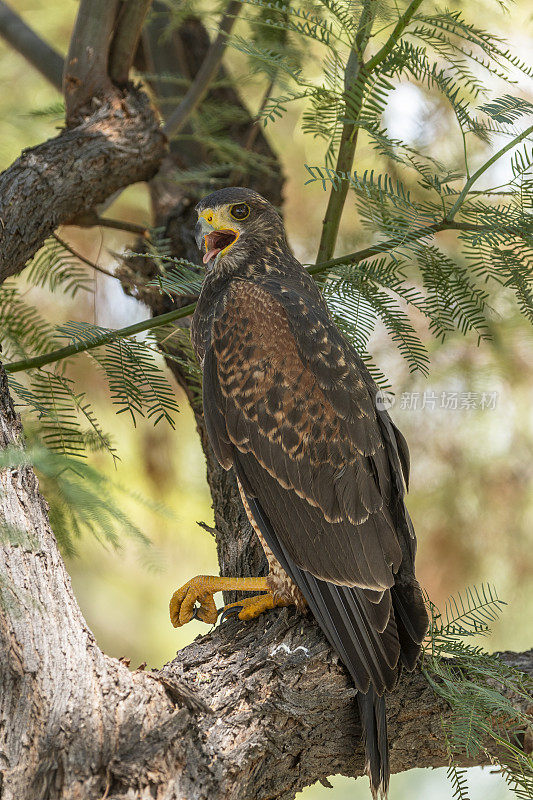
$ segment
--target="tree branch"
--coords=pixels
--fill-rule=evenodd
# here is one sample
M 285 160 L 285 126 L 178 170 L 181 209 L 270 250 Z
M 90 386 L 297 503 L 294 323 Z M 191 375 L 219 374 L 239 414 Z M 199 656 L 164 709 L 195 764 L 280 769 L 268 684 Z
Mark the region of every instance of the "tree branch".
M 365 69 L 368 73 L 372 72 L 390 53 L 421 4 L 423 0 L 412 0 L 404 13 L 398 20 L 389 39 L 377 53 L 366 62 Z
M 112 94 L 112 85 L 108 72 L 108 58 L 118 6 L 118 0 L 81 0 L 64 68 L 63 86 L 68 123 L 76 122 L 81 109 L 90 106 L 94 97 L 101 101 Z
M 0 35 L 50 82 L 60 92 L 62 88 L 63 60 L 60 54 L 52 47 L 45 42 L 4 2 L 0 0 Z
M 116 33 L 111 46 L 109 61 L 109 75 L 112 81 L 120 86 L 127 83 L 130 69 L 133 63 L 144 21 L 153 0 L 130 0 L 123 4 L 119 14 Z
M 119 220 L 101 217 L 93 210 L 79 215 L 71 223 L 73 226 L 86 228 L 95 227 L 102 227 L 132 233 L 147 239 L 149 234 L 149 230 L 146 226 L 124 220 Z
M 93 262 L 74 249 L 63 239 L 58 235 L 54 233 L 52 236 L 61 246 L 77 259 L 94 270 L 109 277 L 115 278 L 116 276 L 110 271 Z
M 155 173 L 166 151 L 166 141 L 145 95 L 136 90 L 121 97 L 117 96 L 102 105 L 76 127 L 63 131 L 55 138 L 26 151 L 0 177 L 0 282 L 22 270 L 25 264 L 59 225 L 71 222 L 81 213 L 88 211 L 124 186 L 151 178 Z
M 358 32 L 347 64 L 345 81 L 347 93 L 350 88 L 353 99 L 350 107 L 346 106 L 346 115 L 349 119 L 343 126 L 336 167 L 336 173 L 351 173 L 357 144 L 358 128 L 358 118 L 363 104 L 364 88 L 367 78 L 391 51 L 423 0 L 412 0 L 405 12 L 399 19 L 391 35 L 383 47 L 367 62 L 363 62 L 363 57 L 370 35 L 372 24 L 376 10 L 373 2 L 365 3 L 360 19 Z M 335 248 L 342 214 L 350 182 L 342 179 L 339 186 L 332 186 L 323 223 L 321 238 L 317 255 L 317 262 L 323 262 L 331 259 Z
M 238 0 L 232 0 L 227 7 L 220 23 L 218 33 L 211 45 L 200 68 L 186 94 L 174 112 L 170 114 L 164 127 L 164 131 L 169 137 L 177 134 L 183 127 L 191 115 L 205 96 L 211 83 L 219 69 L 227 46 L 228 38 L 242 5 Z
M 354 689 L 314 621 L 291 610 L 274 611 L 253 622 L 229 621 L 184 649 L 159 672 L 130 671 L 120 662 L 102 654 L 81 615 L 49 524 L 32 468 L 0 470 L 0 522 L 22 533 L 15 541 L 0 535 L 0 681 L 0 733 L 3 800 L 19 800 L 24 797 L 49 797 L 58 800 L 104 796 L 109 800 L 142 800 L 151 795 L 168 800 L 290 800 L 302 788 L 332 774 L 361 775 L 363 758 Z M 441 725 L 449 720 L 450 711 L 419 672 L 405 676 L 387 699 L 392 771 L 445 765 L 449 761 Z M 21 446 L 21 427 L 8 394 L 6 376 L 0 369 L 0 449 Z M 533 673 L 533 651 L 501 655 L 507 663 Z M 466 765 L 483 762 L 484 757 L 458 760 Z
M 352 169 L 358 137 L 358 119 L 363 104 L 364 88 L 367 75 L 363 62 L 364 53 L 370 37 L 372 24 L 376 10 L 374 0 L 365 0 L 359 23 L 358 29 L 345 71 L 345 92 L 346 96 L 345 115 L 347 121 L 343 124 L 336 165 L 336 173 L 349 173 Z M 348 180 L 342 180 L 339 186 L 332 185 L 323 223 L 321 238 L 316 261 L 321 262 L 331 258 L 333 254 L 349 185 Z
M 74 343 L 49 353 L 29 359 L 4 365 L 6 373 L 12 374 L 21 371 L 38 368 L 89 350 L 102 346 L 118 339 L 125 338 L 169 323 L 193 314 L 196 302 L 183 307 L 131 325 L 120 329 L 112 330 L 100 336 L 94 337 L 89 341 L 81 343 Z
M 494 227 L 471 224 L 466 222 L 459 222 L 447 218 L 431 225 L 422 226 L 392 238 L 352 253 L 313 265 L 307 268 L 311 276 L 328 271 L 336 266 L 359 263 L 377 254 L 388 252 L 412 242 L 420 240 L 437 233 L 449 230 L 469 232 L 482 234 L 492 232 Z M 509 235 L 523 236 L 523 232 L 518 229 L 510 228 L 500 228 Z

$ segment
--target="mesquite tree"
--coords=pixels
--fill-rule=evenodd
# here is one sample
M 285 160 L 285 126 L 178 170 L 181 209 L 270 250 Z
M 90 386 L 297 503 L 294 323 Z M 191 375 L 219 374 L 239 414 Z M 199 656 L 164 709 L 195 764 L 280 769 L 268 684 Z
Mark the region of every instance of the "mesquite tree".
M 533 319 L 531 296 L 532 127 L 522 123 L 533 107 L 516 87 L 516 74 L 531 77 L 532 71 L 501 41 L 457 11 L 443 11 L 428 0 L 403 3 L 338 0 L 290 3 L 249 0 L 228 3 L 211 38 L 190 3 L 153 4 L 148 0 L 81 0 L 65 62 L 1 1 L 0 34 L 64 94 L 65 126 L 56 137 L 24 152 L 0 177 L 0 313 L 4 367 L 0 375 L 0 542 L 3 552 L 0 612 L 0 791 L 5 798 L 290 798 L 304 786 L 335 773 L 360 775 L 362 760 L 353 689 L 313 622 L 285 609 L 243 626 L 233 620 L 186 648 L 160 672 L 132 672 L 100 651 L 78 609 L 55 539 L 67 549 L 73 532 L 125 526 L 138 533 L 85 455 L 92 448 L 115 452 L 87 398 L 68 375 L 68 363 L 90 350 L 96 367 L 107 377 L 116 409 L 168 422 L 177 408 L 174 393 L 154 354 L 161 352 L 192 406 L 205 455 L 214 508 L 219 561 L 223 574 L 258 575 L 265 571 L 264 557 L 246 520 L 232 475 L 220 469 L 209 447 L 201 414 L 199 375 L 186 328 L 202 278 L 192 236 L 194 200 L 217 185 L 249 185 L 281 207 L 283 176 L 266 133 L 291 103 L 301 103 L 303 129 L 325 144 L 321 163 L 306 165 L 306 182 L 320 182 L 328 194 L 315 264 L 309 265 L 343 331 L 352 338 L 380 381 L 384 379 L 365 350 L 376 321 L 382 321 L 412 369 L 427 370 L 428 355 L 409 317 L 411 307 L 426 316 L 431 333 L 441 338 L 456 328 L 486 338 L 489 300 L 503 286 L 511 289 L 522 312 Z M 498 762 L 520 796 L 531 796 L 531 653 L 491 656 L 468 644 L 467 635 L 485 630 L 500 606 L 491 589 L 466 593 L 441 614 L 430 604 L 432 624 L 420 671 L 403 678 L 389 702 L 392 771 L 448 764 L 456 795 L 466 796 L 460 766 Z M 63 224 L 119 227 L 138 237 L 115 273 L 126 292 L 146 302 L 153 317 L 121 330 L 106 330 L 83 322 L 53 327 L 25 299 L 16 276 L 51 290 L 83 291 L 93 266 L 56 233 Z M 446 103 L 464 152 L 463 166 L 448 165 L 392 136 L 383 121 L 386 103 L 401 81 L 410 81 Z M 140 180 L 149 182 L 154 228 L 148 231 L 133 223 L 101 217 L 103 206 L 125 187 Z M 238 93 L 239 78 L 223 67 L 228 48 L 236 49 L 263 80 L 253 114 Z M 368 243 L 359 251 L 334 255 L 341 218 L 346 205 L 355 206 Z M 506 153 L 513 153 L 506 185 L 480 190 L 478 180 Z M 362 141 L 373 146 L 382 171 L 369 170 L 356 158 Z M 470 166 L 473 140 L 493 147 L 478 167 Z M 448 231 L 459 240 L 453 256 L 445 250 L 438 235 Z M 26 445 L 12 396 L 28 422 Z M 39 493 L 34 468 L 46 489 L 47 505 Z M 211 680 L 198 684 L 198 673 L 208 673 Z

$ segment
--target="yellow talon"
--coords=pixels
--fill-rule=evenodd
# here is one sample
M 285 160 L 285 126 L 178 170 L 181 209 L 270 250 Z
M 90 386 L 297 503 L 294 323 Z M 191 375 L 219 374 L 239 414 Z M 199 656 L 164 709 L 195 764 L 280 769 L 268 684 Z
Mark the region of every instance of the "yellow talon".
M 237 615 L 240 620 L 250 620 L 255 618 L 266 611 L 279 607 L 289 605 L 289 601 L 284 600 L 280 598 L 276 598 L 270 591 L 269 593 L 248 598 L 242 600 L 225 606 L 223 612 L 223 616 L 228 616 L 228 610 L 232 608 L 240 608 L 241 610 Z
M 178 627 L 187 623 L 193 618 L 195 609 L 196 601 L 201 606 L 197 613 L 198 618 L 208 623 L 214 624 L 217 618 L 217 612 L 213 596 L 213 592 L 209 592 L 209 586 L 206 582 L 207 576 L 198 576 L 189 581 L 183 586 L 175 592 L 171 599 L 169 608 L 171 621 L 174 627 Z
M 169 607 L 171 623 L 175 627 L 179 627 L 190 621 L 195 615 L 195 606 L 198 601 L 200 607 L 196 612 L 196 616 L 201 620 L 209 624 L 214 624 L 217 619 L 217 612 L 213 597 L 216 592 L 226 590 L 257 591 L 268 591 L 267 578 L 262 577 L 258 578 L 251 577 L 245 578 L 219 577 L 202 575 L 191 579 L 173 594 Z

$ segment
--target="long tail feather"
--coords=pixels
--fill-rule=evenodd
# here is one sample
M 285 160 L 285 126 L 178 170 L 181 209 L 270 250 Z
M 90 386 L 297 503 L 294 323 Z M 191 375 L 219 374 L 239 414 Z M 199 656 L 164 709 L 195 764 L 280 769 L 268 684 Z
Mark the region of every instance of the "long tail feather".
M 365 752 L 365 770 L 369 778 L 372 795 L 375 800 L 380 796 L 387 799 L 390 773 L 385 699 L 378 696 L 371 687 L 366 694 L 358 693 L 357 698 L 363 733 Z

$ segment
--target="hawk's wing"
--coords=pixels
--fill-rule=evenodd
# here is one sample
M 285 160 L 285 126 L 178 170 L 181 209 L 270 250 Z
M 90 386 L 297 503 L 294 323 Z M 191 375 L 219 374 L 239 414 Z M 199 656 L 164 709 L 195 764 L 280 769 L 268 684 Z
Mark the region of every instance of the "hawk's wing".
M 406 660 L 410 663 L 419 651 L 421 622 L 412 620 L 409 605 L 397 627 L 390 594 L 403 559 L 407 566 L 411 585 L 413 546 L 407 520 L 398 525 L 398 505 L 403 506 L 402 462 L 407 465 L 407 452 L 402 439 L 397 440 L 390 420 L 378 420 L 372 389 L 356 356 L 329 319 L 319 300 L 291 291 L 245 281 L 233 281 L 216 311 L 211 345 L 206 350 L 204 365 L 204 409 L 210 440 L 222 465 L 236 469 L 256 520 L 274 554 L 301 589 L 317 619 L 353 675 L 358 690 L 367 692 L 370 680 L 379 693 L 394 684 L 404 635 L 413 644 Z

